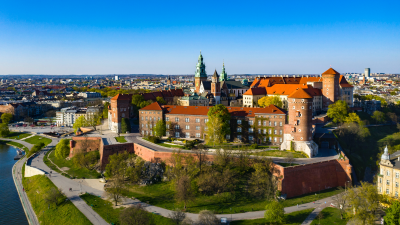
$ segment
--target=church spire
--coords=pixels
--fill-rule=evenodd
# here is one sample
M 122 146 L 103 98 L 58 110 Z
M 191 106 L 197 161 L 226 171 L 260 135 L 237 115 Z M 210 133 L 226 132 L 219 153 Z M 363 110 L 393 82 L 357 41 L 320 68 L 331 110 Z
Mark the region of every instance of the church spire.
M 205 65 L 203 61 L 203 57 L 201 53 L 201 52 L 200 50 L 200 54 L 198 58 L 198 62 L 196 66 L 196 70 L 195 77 L 203 77 L 207 78 L 207 75 L 205 69 Z
M 222 82 L 223 81 L 227 81 L 228 80 L 224 65 L 224 62 L 223 64 L 222 71 L 220 75 L 220 81 Z

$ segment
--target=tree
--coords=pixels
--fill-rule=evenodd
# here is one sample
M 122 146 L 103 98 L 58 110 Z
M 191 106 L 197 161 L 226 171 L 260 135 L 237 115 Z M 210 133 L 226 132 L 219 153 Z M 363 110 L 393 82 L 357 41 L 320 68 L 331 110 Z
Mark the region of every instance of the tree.
M 61 189 L 59 190 L 58 190 L 54 187 L 52 187 L 47 193 L 44 200 L 45 200 L 46 203 L 50 205 L 51 204 L 55 204 L 57 206 L 59 201 L 63 196 Z
M 127 151 L 124 152 L 120 154 L 114 154 L 109 156 L 109 162 L 106 167 L 105 172 L 106 170 L 105 175 L 108 177 L 121 177 L 124 181 L 126 176 L 126 172 L 128 168 L 128 162 L 131 157 L 134 157 L 129 154 Z
M 153 220 L 153 217 L 150 216 L 150 213 L 145 210 L 142 205 L 138 205 L 136 206 L 128 207 L 122 211 L 119 217 L 121 225 L 141 225 L 146 224 L 151 225 L 155 224 Z
M 274 95 L 276 96 L 267 96 L 263 97 L 258 100 L 258 105 L 261 107 L 268 107 L 270 105 L 274 105 L 281 108 L 283 107 L 283 103 L 280 99 L 279 95 Z
M 78 117 L 73 125 L 74 132 L 78 132 L 77 131 L 80 127 L 84 127 L 87 126 L 87 121 L 85 117 L 86 116 L 82 116 Z
M 158 120 L 156 124 L 153 129 L 154 135 L 155 136 L 159 138 L 160 138 L 166 134 L 166 125 L 164 121 L 162 120 Z
M 184 204 L 184 208 L 186 211 L 187 203 L 192 200 L 193 200 L 194 196 L 194 193 L 192 187 L 191 181 L 188 175 L 184 175 L 179 178 L 178 179 L 176 185 L 176 196 L 177 201 L 185 203 Z
M 355 122 L 359 124 L 360 124 L 361 121 L 359 117 L 356 113 L 349 113 L 349 114 L 344 120 L 345 123 L 350 123 Z
M 400 224 L 400 202 L 398 201 L 394 201 L 392 205 L 386 210 L 386 215 L 384 218 L 385 224 L 390 225 L 396 225 Z
M 205 146 L 201 145 L 198 145 L 196 149 L 193 150 L 194 153 L 197 159 L 198 163 L 199 172 L 202 173 L 202 169 L 203 165 L 207 162 L 208 159 L 207 152 L 203 147 Z
M 156 101 L 160 104 L 166 104 L 166 102 L 162 97 L 158 96 L 157 98 L 156 96 Z
M 106 193 L 106 198 L 110 200 L 115 203 L 115 206 L 124 201 L 124 195 L 126 191 L 126 189 L 123 183 L 123 180 L 119 177 L 117 177 L 109 183 L 109 184 L 105 190 L 106 190 L 105 195 Z
M 254 162 L 253 166 L 255 170 L 251 175 L 251 176 L 248 183 L 249 183 L 249 191 L 254 197 L 259 198 L 273 198 L 276 192 L 277 188 L 277 187 L 274 176 L 272 174 L 273 164 L 272 166 L 272 161 L 268 159 L 262 160 L 264 159 L 260 159 L 263 161 L 258 162 Z
M 371 117 L 373 119 L 378 123 L 384 123 L 386 121 L 385 114 L 383 112 L 379 111 L 375 111 Z
M 361 225 L 369 224 L 373 224 L 375 219 L 375 214 L 379 208 L 380 195 L 378 194 L 376 186 L 372 184 L 365 182 L 361 182 L 361 186 L 352 188 L 347 190 L 348 196 L 348 201 L 351 206 L 346 208 L 348 217 L 353 217 L 361 221 Z
M 264 217 L 269 223 L 274 222 L 278 224 L 282 224 L 285 222 L 284 209 L 284 205 L 277 201 L 271 201 L 266 205 L 265 209 L 266 209 L 264 216 Z
M 289 153 L 285 159 L 285 163 L 289 164 L 291 167 L 292 163 L 296 160 L 295 159 L 292 153 Z
M 333 195 L 333 200 L 334 200 L 337 206 L 337 207 L 340 211 L 341 219 L 343 219 L 343 215 L 345 214 L 347 206 L 347 202 L 348 198 L 347 191 L 346 192 L 342 192 L 334 196 Z
M 3 123 L 8 125 L 13 118 L 13 115 L 10 113 L 6 113 L 2 114 L 0 118 L 1 118 L 2 122 Z
M 130 126 L 130 122 L 128 118 L 122 118 L 121 123 L 121 133 L 123 133 L 130 132 L 131 130 Z
M 333 104 L 329 105 L 327 113 L 328 117 L 329 117 L 334 120 L 332 121 L 335 123 L 340 123 L 344 121 L 348 113 L 348 106 L 346 102 L 341 100 L 339 100 Z
M 131 161 L 129 162 L 128 163 L 128 167 L 126 171 L 126 175 L 131 183 L 134 184 L 139 184 L 140 181 L 142 177 L 142 172 L 145 161 L 143 160 L 139 157 L 132 157 L 127 161 Z
M 398 119 L 397 115 L 395 113 L 389 112 L 386 114 L 387 118 L 391 119 L 389 120 L 392 121 L 393 123 L 397 123 Z
M 230 121 L 231 117 L 229 112 L 227 108 L 223 105 L 222 104 L 218 104 L 218 105 L 211 107 L 208 112 L 208 116 L 207 129 L 206 134 L 207 132 L 206 140 L 208 144 L 212 144 L 214 145 L 223 143 L 226 139 L 226 135 L 230 134 Z
M 182 221 L 186 218 L 186 214 L 181 210 L 177 209 L 173 211 L 172 212 L 170 215 L 169 213 L 169 217 L 173 220 L 176 225 L 180 225 Z
M 144 102 L 145 100 L 143 96 L 141 95 L 133 95 L 132 98 L 132 105 L 137 106 L 139 106 L 141 102 Z
M 104 119 L 107 119 L 108 117 L 108 108 L 110 104 L 109 102 L 105 102 L 103 108 L 103 110 L 102 115 Z
M 207 210 L 203 210 L 199 212 L 198 221 L 201 223 L 199 224 L 214 225 L 218 225 L 219 223 L 219 221 L 217 217 L 211 211 Z
M 346 123 L 342 125 L 340 125 L 338 130 L 338 134 L 345 144 L 348 150 L 351 152 L 362 143 L 365 139 L 371 135 L 368 128 L 364 126 L 364 124 L 363 123 L 359 124 L 355 123 Z
M 392 91 L 391 90 L 390 95 L 393 95 L 391 96 L 398 94 L 394 91 Z
M 64 159 L 69 156 L 70 150 L 70 144 L 68 140 L 69 139 L 61 139 L 59 143 L 56 145 L 55 152 L 55 156 L 59 159 Z
M 96 125 L 97 126 L 101 124 L 101 114 L 97 112 L 95 113 L 87 114 L 88 119 L 87 117 L 86 122 L 84 125 L 85 126 L 89 126 L 93 127 L 94 130 L 98 130 L 97 129 Z
M 9 135 L 10 133 L 10 131 L 8 125 L 4 123 L 0 124 L 0 135 L 1 137 L 5 137 Z

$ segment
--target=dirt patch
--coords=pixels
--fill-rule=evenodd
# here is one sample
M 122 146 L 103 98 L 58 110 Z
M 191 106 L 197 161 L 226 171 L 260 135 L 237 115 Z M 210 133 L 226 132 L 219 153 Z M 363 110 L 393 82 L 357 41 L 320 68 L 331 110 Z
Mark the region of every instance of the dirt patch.
M 66 167 L 59 168 L 65 172 L 69 170 L 71 168 L 67 167 Z

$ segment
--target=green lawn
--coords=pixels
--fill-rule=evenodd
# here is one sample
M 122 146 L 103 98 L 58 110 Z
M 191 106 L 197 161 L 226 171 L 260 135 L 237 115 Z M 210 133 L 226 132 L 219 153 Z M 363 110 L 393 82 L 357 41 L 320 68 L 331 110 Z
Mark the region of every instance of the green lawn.
M 197 213 L 202 210 L 213 210 L 219 214 L 230 213 L 230 208 L 232 208 L 232 212 L 235 213 L 264 210 L 267 203 L 267 201 L 263 199 L 252 199 L 247 196 L 238 196 L 234 199 L 230 197 L 229 193 L 225 193 L 219 196 L 215 195 L 209 196 L 197 195 L 193 202 L 189 203 L 187 211 L 190 212 Z M 176 208 L 183 208 L 183 204 L 176 202 L 174 198 L 175 192 L 167 182 L 163 182 L 146 186 L 131 186 L 128 197 L 134 197 L 144 202 L 148 202 L 153 205 L 172 210 Z M 332 196 L 343 191 L 343 189 L 338 189 L 334 188 L 323 191 L 319 194 L 312 193 L 283 201 L 284 207 L 292 206 L 303 203 L 311 202 L 320 199 Z
M 347 219 L 343 219 L 343 221 L 340 217 L 340 210 L 336 208 L 328 207 L 324 209 L 323 209 L 320 214 L 322 214 L 322 217 L 319 221 L 318 217 L 312 221 L 311 225 L 316 225 L 320 224 L 327 225 L 346 225 L 348 221 Z
M 101 174 L 94 170 L 90 170 L 85 168 L 80 168 L 74 165 L 73 161 L 72 160 L 60 159 L 56 158 L 55 155 L 54 151 L 49 151 L 51 152 L 47 153 L 45 158 L 44 159 L 45 164 L 54 170 L 60 173 L 61 173 L 47 158 L 47 157 L 60 168 L 66 167 L 71 168 L 65 172 L 71 177 L 75 177 L 79 179 L 82 178 L 91 179 L 100 178 Z
M 285 151 L 277 150 L 271 150 L 267 151 L 264 151 L 260 152 L 252 153 L 252 155 L 264 156 L 281 157 L 287 157 L 290 153 L 294 155 L 292 156 L 295 158 L 306 158 L 306 156 L 300 153 L 296 152 Z
M 85 195 L 81 195 L 81 197 L 88 205 L 92 207 L 95 212 L 96 212 L 104 219 L 109 223 L 112 223 L 116 225 L 120 224 L 119 221 L 119 215 L 120 213 L 123 209 L 123 207 L 114 209 L 111 202 L 104 200 L 100 197 L 88 194 L 83 194 Z M 151 213 L 149 213 L 154 220 L 155 224 L 160 225 L 172 225 L 174 224 L 172 220 L 163 216 Z
M 362 180 L 364 176 L 365 167 L 370 166 L 374 169 L 376 169 L 376 162 L 378 159 L 378 154 L 383 150 L 384 146 L 388 145 L 390 150 L 398 149 L 400 146 L 400 135 L 399 131 L 396 126 L 379 126 L 377 127 L 368 127 L 371 134 L 365 141 L 359 143 L 350 154 L 348 150 L 345 143 L 339 139 L 340 144 L 344 149 L 347 157 L 349 158 L 352 165 L 356 172 L 358 180 Z
M 176 145 L 167 144 L 163 143 L 156 143 L 159 145 L 164 147 L 173 148 L 178 148 L 183 149 L 184 146 Z
M 119 136 L 121 137 L 115 137 L 116 141 L 122 143 L 126 143 L 127 142 L 124 136 Z
M 14 132 L 10 132 L 10 133 L 6 138 L 10 139 L 14 139 L 19 140 L 23 138 L 28 137 L 32 135 L 31 133 L 26 133 Z
M 44 199 L 46 195 L 51 188 L 56 187 L 45 175 L 38 175 L 28 178 L 23 178 L 23 184 L 26 192 L 40 223 L 40 224 L 44 224 L 83 225 L 88 225 L 92 224 L 76 207 L 70 200 L 64 201 L 66 200 L 59 201 L 59 206 L 52 205 L 48 206 Z
M 25 146 L 19 143 L 11 141 L 0 140 L 0 143 L 3 144 L 7 144 L 11 145 L 15 147 L 16 147 L 23 149 L 27 154 L 29 151 L 29 149 Z
M 300 164 L 290 163 L 292 164 L 286 163 L 276 163 L 282 166 L 283 167 L 287 167 L 299 165 Z
M 314 209 L 307 209 L 303 210 L 287 214 L 285 214 L 285 225 L 297 225 L 302 223 Z M 242 220 L 234 221 L 229 224 L 233 225 L 263 225 L 267 224 L 267 223 L 264 218 L 259 218 L 261 219 L 246 220 Z
M 24 140 L 24 141 L 29 143 L 32 144 L 36 144 L 42 142 L 46 145 L 44 146 L 46 146 L 52 142 L 52 140 L 51 139 L 40 136 L 34 136 L 32 137 Z

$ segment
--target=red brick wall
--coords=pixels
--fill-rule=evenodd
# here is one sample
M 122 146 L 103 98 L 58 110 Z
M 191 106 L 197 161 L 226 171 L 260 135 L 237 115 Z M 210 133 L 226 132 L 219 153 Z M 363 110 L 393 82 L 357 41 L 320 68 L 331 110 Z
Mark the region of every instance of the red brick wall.
M 100 150 L 100 156 L 101 168 L 104 170 L 109 161 L 108 160 L 110 155 L 112 155 L 118 153 L 122 153 L 126 151 L 130 153 L 134 153 L 134 144 L 132 143 L 125 143 L 123 144 L 107 145 L 103 145 L 101 149 Z
M 73 137 L 71 141 L 70 139 L 70 153 L 69 157 L 72 158 L 77 151 L 77 150 L 81 149 L 81 144 L 84 139 L 87 138 L 88 146 L 88 148 L 84 151 L 88 152 L 91 151 L 100 150 L 100 143 L 102 143 L 101 138 L 99 137 Z
M 312 137 L 311 127 L 312 123 L 312 99 L 307 99 L 289 98 L 288 101 L 289 116 L 289 120 L 288 123 L 293 125 L 297 120 L 301 121 L 299 125 L 295 125 L 295 131 L 291 133 L 295 141 L 311 141 Z M 301 116 L 297 116 L 299 111 Z M 295 107 L 294 109 L 292 108 Z
M 351 181 L 351 167 L 348 160 L 331 160 L 327 161 L 318 163 L 302 165 L 291 167 L 284 168 L 277 165 L 277 168 L 280 172 L 281 180 L 280 189 L 283 194 L 287 194 L 288 199 L 289 198 L 301 195 L 339 186 L 345 186 L 346 181 Z

